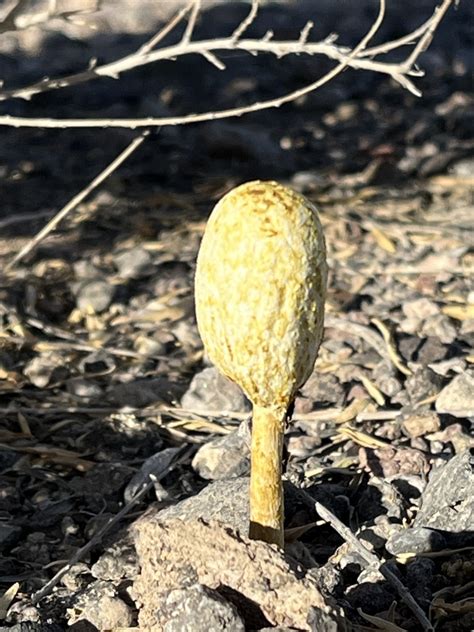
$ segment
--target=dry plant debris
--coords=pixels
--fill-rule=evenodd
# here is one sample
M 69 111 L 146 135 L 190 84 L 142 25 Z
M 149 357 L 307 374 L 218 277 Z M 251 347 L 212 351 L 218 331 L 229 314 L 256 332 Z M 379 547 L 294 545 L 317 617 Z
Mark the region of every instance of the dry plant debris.
M 322 336 L 327 277 L 326 250 L 320 222 L 315 207 L 301 195 L 275 182 L 254 181 L 237 187 L 218 202 L 209 219 L 201 244 L 197 261 L 195 288 L 198 327 L 209 357 L 224 374 L 240 386 L 253 403 L 250 498 L 250 537 L 283 545 L 282 455 L 285 423 L 296 392 L 311 375 Z

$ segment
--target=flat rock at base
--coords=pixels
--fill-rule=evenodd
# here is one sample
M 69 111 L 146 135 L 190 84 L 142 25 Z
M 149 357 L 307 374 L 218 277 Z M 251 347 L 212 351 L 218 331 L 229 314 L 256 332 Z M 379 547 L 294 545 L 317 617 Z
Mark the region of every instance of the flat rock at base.
M 436 401 L 435 408 L 438 413 L 446 413 L 458 417 L 467 417 L 474 416 L 474 376 L 466 372 L 453 378 L 449 384 L 442 389 Z
M 230 527 L 246 537 L 248 533 L 249 517 L 249 476 L 228 479 L 218 480 L 211 483 L 199 493 L 164 509 L 158 510 L 151 509 L 143 516 L 148 520 L 165 521 L 176 518 L 186 521 L 201 519 L 205 521 L 215 520 Z M 306 497 L 289 481 L 284 481 L 284 491 L 285 515 L 293 515 L 301 509 L 313 510 L 313 503 L 309 503 Z M 309 515 L 308 521 L 312 519 Z
M 201 519 L 208 521 L 214 519 L 230 526 L 243 534 L 247 534 L 249 521 L 249 477 L 222 480 L 211 483 L 198 494 L 157 512 L 150 511 L 143 517 L 149 520 L 154 520 L 162 522 L 177 518 L 186 522 Z
M 139 621 L 140 630 L 152 632 L 166 629 L 160 615 L 170 591 L 181 589 L 197 582 L 213 590 L 225 587 L 226 598 L 235 605 L 240 615 L 252 629 L 251 621 L 259 617 L 270 624 L 293 627 L 303 630 L 312 630 L 308 618 L 311 608 L 321 612 L 323 620 L 336 622 L 340 614 L 322 596 L 314 579 L 309 576 L 302 576 L 302 569 L 296 567 L 276 546 L 243 537 L 227 526 L 215 521 L 168 519 L 162 522 L 155 516 L 150 518 L 144 517 L 135 524 L 133 531 L 141 568 L 141 572 L 134 584 L 133 597 L 140 604 Z M 341 618 L 336 629 L 345 631 L 344 623 Z

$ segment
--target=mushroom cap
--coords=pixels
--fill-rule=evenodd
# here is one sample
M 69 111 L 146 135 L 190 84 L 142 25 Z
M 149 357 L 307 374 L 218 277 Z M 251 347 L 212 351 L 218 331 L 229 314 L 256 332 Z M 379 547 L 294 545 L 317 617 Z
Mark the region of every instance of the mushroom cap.
M 288 406 L 298 389 L 311 374 L 323 333 L 324 304 L 327 279 L 326 251 L 322 228 L 314 205 L 303 196 L 277 182 L 269 181 L 253 181 L 234 188 L 217 203 L 209 218 L 198 255 L 195 283 L 197 323 L 208 356 L 221 372 L 241 386 L 251 401 L 258 406 L 283 408 Z

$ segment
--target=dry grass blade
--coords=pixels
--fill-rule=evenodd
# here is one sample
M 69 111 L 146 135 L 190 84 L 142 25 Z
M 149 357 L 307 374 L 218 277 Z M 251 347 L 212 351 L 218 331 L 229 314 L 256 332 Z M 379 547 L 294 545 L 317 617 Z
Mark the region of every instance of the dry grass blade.
M 4 620 L 6 617 L 9 609 L 18 592 L 20 585 L 17 581 L 9 587 L 0 597 L 0 621 Z
M 395 367 L 402 373 L 407 376 L 412 375 L 412 371 L 404 364 L 397 350 L 391 333 L 387 326 L 378 318 L 374 318 L 372 321 L 374 325 L 378 328 L 382 335 L 384 339 L 387 346 L 388 353 L 391 360 Z

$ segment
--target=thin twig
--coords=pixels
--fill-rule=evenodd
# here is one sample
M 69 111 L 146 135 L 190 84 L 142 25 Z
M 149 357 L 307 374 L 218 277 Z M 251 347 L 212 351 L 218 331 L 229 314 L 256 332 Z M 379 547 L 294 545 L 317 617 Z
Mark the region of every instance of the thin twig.
M 147 42 L 138 49 L 137 54 L 142 55 L 147 54 L 179 24 L 187 13 L 190 11 L 194 4 L 194 1 L 193 1 L 176 13 L 174 17 L 157 33 Z
M 181 43 L 183 45 L 189 44 L 194 30 L 197 19 L 201 6 L 201 0 L 194 0 L 188 23 L 182 38 Z
M 250 10 L 247 16 L 234 31 L 231 37 L 231 39 L 234 43 L 238 41 L 243 34 L 249 27 L 255 19 L 257 15 L 259 7 L 259 0 L 252 0 Z
M 32 602 L 36 604 L 49 594 L 67 572 L 87 553 L 96 545 L 101 541 L 105 534 L 125 517 L 141 498 L 145 496 L 152 488 L 156 482 L 161 480 L 173 469 L 178 465 L 186 461 L 194 448 L 189 448 L 181 452 L 174 461 L 160 472 L 153 475 L 132 498 L 117 514 L 96 533 L 88 543 L 76 551 L 76 552 L 70 559 L 45 585 L 32 596 Z
M 346 542 L 355 550 L 368 565 L 378 569 L 385 578 L 397 591 L 400 597 L 412 612 L 425 632 L 433 632 L 434 629 L 424 612 L 413 597 L 407 588 L 393 572 L 359 541 L 349 528 L 345 525 L 333 514 L 324 506 L 317 502 L 316 509 L 320 517 L 331 525 L 342 538 Z
M 0 415 L 15 415 L 19 413 L 43 416 L 56 414 L 60 415 L 73 414 L 98 415 L 108 415 L 120 412 L 125 412 L 139 417 L 143 417 L 163 414 L 179 419 L 195 417 L 236 420 L 241 421 L 248 419 L 250 414 L 236 411 L 200 410 L 163 405 L 140 408 L 97 407 L 73 406 L 44 406 L 26 407 L 22 406 L 8 407 L 0 407 Z M 330 422 L 343 412 L 343 408 L 328 408 L 328 409 L 299 414 L 297 413 L 292 416 L 292 421 L 299 421 L 314 422 L 319 421 Z M 366 421 L 376 421 L 393 420 L 401 414 L 399 409 L 388 409 L 371 412 L 360 412 L 355 419 L 359 422 Z
M 146 132 L 137 137 L 95 178 L 81 191 L 70 200 L 39 232 L 36 236 L 27 243 L 15 256 L 6 267 L 4 271 L 8 271 L 20 261 L 33 251 L 59 224 L 68 214 L 72 210 L 80 203 L 95 189 L 111 175 L 144 141 L 148 133 Z
M 426 50 L 431 42 L 434 33 L 439 24 L 452 3 L 452 0 L 444 0 L 441 6 L 436 8 L 433 17 L 426 30 L 407 59 L 402 65 L 405 69 L 406 72 L 409 72 L 420 54 Z

